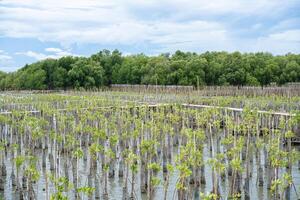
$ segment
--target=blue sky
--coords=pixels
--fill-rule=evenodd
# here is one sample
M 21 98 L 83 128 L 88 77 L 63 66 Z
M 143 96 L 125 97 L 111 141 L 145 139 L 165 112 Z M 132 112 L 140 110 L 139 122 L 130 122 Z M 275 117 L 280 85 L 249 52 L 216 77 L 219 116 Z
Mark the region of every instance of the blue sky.
M 215 51 L 234 51 L 249 52 L 266 51 L 275 54 L 300 53 L 300 0 L 211 0 L 207 1 L 201 0 L 24 0 L 0 0 L 0 70 L 8 72 L 17 70 L 26 64 L 47 58 L 57 58 L 68 55 L 81 56 L 88 56 L 103 49 L 118 49 L 126 55 L 140 53 L 152 55 L 179 50 L 196 52 Z

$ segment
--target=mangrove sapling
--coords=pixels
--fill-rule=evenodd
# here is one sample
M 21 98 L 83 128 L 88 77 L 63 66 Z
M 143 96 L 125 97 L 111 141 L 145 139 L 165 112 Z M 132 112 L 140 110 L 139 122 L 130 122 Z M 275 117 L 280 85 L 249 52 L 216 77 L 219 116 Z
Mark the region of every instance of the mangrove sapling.
M 183 200 L 187 198 L 187 193 L 185 192 L 189 189 L 185 186 L 189 185 L 187 183 L 187 179 L 192 173 L 192 172 L 189 168 L 187 163 L 182 163 L 176 166 L 180 174 L 179 177 L 179 179 L 176 185 L 176 189 L 178 192 L 178 198 L 179 200 Z
M 122 155 L 124 159 L 125 163 L 124 169 L 125 167 L 125 173 L 123 189 L 123 195 L 122 199 L 128 199 L 128 188 L 129 172 L 129 166 L 127 160 L 126 160 L 128 156 L 131 151 L 129 149 L 125 149 L 122 153 L 124 155 Z
M 290 187 L 291 187 L 293 183 L 291 171 L 291 168 L 287 168 L 287 172 L 283 174 L 282 178 L 280 180 L 279 175 L 279 170 L 287 166 L 292 166 L 292 163 L 296 161 L 297 159 L 297 154 L 296 152 L 292 150 L 288 151 L 281 150 L 280 145 L 281 140 L 278 137 L 279 133 L 275 130 L 276 137 L 272 139 L 272 143 L 269 147 L 269 152 L 270 156 L 271 164 L 275 171 L 274 173 L 275 175 L 274 179 L 272 181 L 271 186 L 271 190 L 274 194 L 274 198 L 286 199 L 290 199 Z M 293 133 L 288 131 L 284 136 L 288 139 L 291 135 L 292 137 Z M 296 190 L 294 186 L 296 195 L 298 195 Z
M 162 149 L 162 168 L 163 172 L 166 172 L 167 170 L 167 166 L 166 168 L 167 162 L 167 156 L 168 152 L 167 147 L 167 143 L 166 145 L 167 141 L 166 142 L 167 138 L 167 134 L 169 130 L 169 128 L 164 125 L 163 126 L 163 130 L 161 143 Z
M 176 188 L 179 200 L 182 200 L 187 198 L 187 192 L 185 192 L 189 189 L 187 187 L 188 185 L 188 180 L 187 182 L 188 176 L 189 178 L 192 173 L 192 172 L 190 169 L 190 165 L 188 157 L 189 157 L 189 149 L 184 147 L 185 146 L 181 146 L 179 154 L 177 155 L 175 160 L 176 164 L 176 167 L 179 172 L 179 176 L 178 180 L 176 184 Z
M 252 130 L 254 129 L 256 125 L 256 120 L 255 122 L 256 117 L 256 113 L 252 111 L 250 111 L 250 108 L 246 107 L 248 108 L 244 108 L 242 115 L 243 119 L 242 125 L 244 134 L 244 137 L 246 137 L 246 153 L 245 157 L 246 167 L 246 177 L 244 183 L 244 189 L 245 199 L 250 199 L 249 183 L 251 175 L 250 170 L 250 148 L 250 143 L 251 135 L 250 130 Z
M 205 111 L 201 111 L 197 118 L 197 123 L 199 128 L 203 129 L 207 128 L 207 122 L 210 120 L 208 116 L 211 115 L 206 111 L 208 110 L 203 110 Z M 208 138 L 209 145 L 209 149 L 212 150 L 211 139 L 210 140 L 210 135 L 206 136 L 205 134 L 206 133 L 201 130 L 198 130 L 203 132 L 202 134 L 200 131 L 199 139 L 204 143 L 206 142 L 205 139 Z M 200 183 L 204 185 L 206 184 L 205 173 L 205 164 L 201 165 L 201 171 L 200 176 L 201 178 Z M 203 149 L 203 146 L 201 146 L 201 149 Z M 202 158 L 202 163 L 204 162 Z M 197 136 L 199 134 L 198 132 Z M 211 154 L 211 151 L 210 152 Z
M 231 160 L 230 164 L 233 170 L 233 175 L 230 195 L 229 198 L 231 199 L 240 198 L 241 196 L 241 192 L 239 186 L 239 173 L 243 172 L 242 171 L 241 160 L 239 158 L 235 158 Z
M 187 137 L 187 143 L 186 147 L 187 149 L 190 153 L 189 157 L 186 159 L 189 159 L 190 167 L 192 170 L 192 175 L 190 179 L 189 183 L 192 184 L 197 187 L 200 186 L 201 172 L 200 170 L 202 165 L 204 164 L 203 161 L 203 146 L 200 141 L 204 140 L 205 138 L 204 132 L 201 130 L 199 130 L 185 129 L 185 134 Z
M 78 186 L 79 172 L 78 174 L 79 166 L 79 161 L 82 157 L 83 159 L 83 152 L 81 148 L 76 148 L 78 149 L 74 150 L 72 154 L 73 158 L 73 182 L 75 190 L 77 191 Z M 76 199 L 78 198 L 78 194 L 76 191 L 75 197 Z
M 4 191 L 4 187 L 5 181 L 4 181 L 6 177 L 7 173 L 6 170 L 6 166 L 4 162 L 4 157 L 3 153 L 5 150 L 5 144 L 6 143 L 2 142 L 0 144 L 0 164 L 1 162 L 0 171 L 0 199 L 2 195 L 2 194 Z
M 215 112 L 213 116 L 212 122 L 213 134 L 214 132 L 213 137 L 214 138 L 213 141 L 216 141 L 216 148 L 215 150 L 217 154 L 220 153 L 220 135 L 221 131 L 219 130 L 221 122 L 219 118 L 218 120 L 220 114 L 219 112 Z
M 16 177 L 15 172 L 15 165 L 13 162 L 12 165 L 11 177 L 10 177 L 12 182 L 12 186 L 14 189 L 17 185 L 18 178 Z M 12 161 L 15 161 L 15 158 L 14 153 L 17 152 L 18 146 L 17 144 L 13 144 L 11 147 L 12 151 L 11 155 L 12 159 Z
M 104 146 L 106 145 L 105 140 L 106 142 L 106 135 L 105 130 L 101 129 L 96 129 L 93 131 L 92 138 L 94 142 L 95 140 L 95 143 L 100 145 L 100 146 L 97 145 L 95 146 L 92 144 L 95 148 L 96 149 L 89 149 L 93 151 L 94 151 L 99 147 L 98 151 L 99 150 L 101 150 L 101 152 L 104 152 Z M 100 158 L 101 166 L 103 167 L 105 162 L 104 159 L 105 156 L 104 153 L 100 153 Z M 94 156 L 94 153 L 96 153 L 96 152 L 92 152 Z
M 295 134 L 291 131 L 287 131 L 284 135 L 285 140 L 287 140 L 287 151 L 289 155 L 288 156 L 288 162 L 286 168 L 287 174 L 291 176 L 292 178 L 292 155 L 290 154 L 294 153 L 292 151 L 291 142 L 291 138 L 295 136 Z M 290 199 L 290 185 L 286 185 L 286 199 Z
M 155 187 L 159 185 L 160 184 L 160 180 L 157 176 L 157 173 L 161 170 L 161 166 L 159 164 L 155 163 L 150 163 L 149 165 L 148 163 L 149 177 L 150 181 L 148 197 L 149 200 L 153 200 L 154 198 Z
M 282 200 L 284 199 L 289 200 L 290 198 L 290 196 L 284 196 L 285 191 L 286 193 L 287 188 L 291 186 L 293 182 L 292 179 L 291 175 L 287 174 L 289 173 L 284 173 L 281 178 L 274 179 L 272 182 L 271 188 L 271 192 L 277 194 L 275 193 L 279 193 L 278 195 L 280 196 L 276 197 L 275 195 L 275 199 L 279 199 Z
M 81 200 L 85 199 L 83 197 L 85 195 L 89 198 L 92 196 L 95 190 L 95 188 L 87 186 L 85 186 L 77 188 L 77 192 L 80 193 L 82 193 L 83 194 L 81 199 Z
M 21 189 L 19 181 L 20 177 L 20 169 L 23 164 L 25 161 L 25 156 L 18 156 L 13 160 L 15 160 L 16 172 L 17 170 L 16 175 L 17 173 L 17 179 L 16 177 L 17 181 L 16 181 L 17 183 L 17 189 L 19 190 Z
M 297 125 L 300 129 L 300 112 L 296 113 L 294 118 L 290 118 L 288 119 L 287 128 L 287 132 L 285 133 L 285 137 L 287 141 L 287 147 L 288 152 L 291 152 L 292 150 L 292 146 L 291 142 L 292 138 L 296 136 L 295 131 L 295 127 L 297 127 Z M 292 161 L 290 158 L 288 168 L 289 168 L 293 167 L 291 165 Z M 298 167 L 300 170 L 300 158 L 298 161 Z
M 104 180 L 103 196 L 104 199 L 108 199 L 108 179 L 107 174 L 109 169 L 109 165 L 108 164 L 104 164 L 102 168 L 102 172 Z M 105 162 L 105 159 L 104 160 Z
M 57 147 L 56 149 L 57 138 L 60 136 L 57 136 L 57 135 L 53 130 L 50 132 L 51 146 L 49 154 L 49 158 L 50 168 L 51 171 L 55 171 L 55 175 L 56 173 L 55 169 L 56 163 L 55 165 L 56 161 L 56 153 Z
M 205 194 L 201 192 L 200 194 L 200 198 L 204 200 L 218 200 L 219 198 L 220 197 L 216 194 L 211 193 Z
M 164 173 L 164 181 L 163 185 L 164 191 L 164 200 L 167 200 L 167 192 L 169 187 L 170 181 L 170 176 L 171 178 L 174 172 L 174 166 L 173 168 L 172 164 L 167 164 L 167 172 Z
M 176 106 L 174 109 L 174 112 L 171 116 L 171 121 L 173 128 L 174 132 L 173 141 L 173 145 L 174 147 L 178 145 L 179 143 L 178 132 L 179 134 L 179 126 L 181 119 L 179 113 L 177 116 L 178 109 Z
M 108 167 L 108 178 L 113 178 L 114 175 L 114 164 L 113 164 L 116 158 L 116 154 L 114 150 L 113 150 L 109 147 L 107 147 L 107 148 L 104 153 L 105 153 L 105 165 L 109 166 Z M 112 137 L 114 138 L 110 138 L 110 140 L 116 140 L 113 142 L 111 141 L 110 143 L 114 145 L 116 144 L 118 139 L 117 137 Z M 113 169 L 111 169 L 112 167 Z
M 51 200 L 59 200 L 57 199 L 63 200 L 67 200 L 68 198 L 66 194 L 64 193 L 70 191 L 73 187 L 73 186 L 69 180 L 67 178 L 63 177 L 56 178 L 55 175 L 48 173 L 47 176 L 54 186 L 55 190 L 55 191 L 50 197 Z
M 125 149 L 125 144 L 128 139 L 129 135 L 126 131 L 122 130 L 123 126 L 124 128 L 125 120 L 123 119 L 125 115 L 125 111 L 124 113 L 122 109 L 120 112 L 119 110 L 119 119 L 117 123 L 117 129 L 119 139 L 118 142 L 118 152 L 119 150 L 118 159 L 119 164 L 118 175 L 119 177 L 123 177 L 124 175 L 125 164 L 124 163 L 123 152 Z
M 135 174 L 137 173 L 138 169 L 138 156 L 131 151 L 126 158 L 127 169 L 128 167 L 131 171 L 131 188 L 130 199 L 135 199 L 136 197 L 134 186 L 135 184 Z
M 1 176 L 6 177 L 7 174 L 5 162 L 4 163 L 5 157 L 6 145 L 5 141 L 1 142 L 0 143 L 0 164 L 1 162 L 0 171 L 0 178 Z
M 297 197 L 298 200 L 300 197 L 297 191 L 297 189 L 293 181 L 292 172 L 291 168 L 288 168 L 286 173 L 285 174 L 284 178 L 288 180 L 286 182 L 289 184 L 285 186 L 285 198 L 288 199 L 290 198 L 290 191 L 293 189 Z M 298 160 L 299 162 L 300 154 L 300 153 L 294 149 L 290 151 L 292 152 L 288 152 L 288 162 L 290 162 L 292 167 L 292 164 L 297 162 Z
M 141 193 L 146 193 L 148 189 L 148 169 L 146 167 L 148 161 L 146 160 L 148 159 L 144 157 L 146 156 L 141 155 L 140 173 L 140 183 Z M 143 152 L 140 153 L 143 154 Z
M 172 142 L 172 140 L 173 142 L 172 137 L 174 137 L 174 130 L 172 126 L 170 117 L 170 113 L 168 113 L 166 117 L 168 118 L 168 122 L 166 122 L 165 127 L 166 134 L 167 140 L 166 149 L 167 159 L 169 163 L 172 159 L 172 153 L 173 149 L 172 147 L 173 147 Z M 162 170 L 165 171 L 165 169 Z
M 126 145 L 129 135 L 128 137 L 129 133 L 128 135 L 125 131 L 125 133 L 121 134 L 119 141 L 119 157 L 118 155 L 119 162 L 119 166 L 118 175 L 119 177 L 123 177 L 124 175 L 125 166 L 124 159 L 124 152 L 126 152 Z
M 271 184 L 271 188 L 273 192 L 274 198 L 278 198 L 279 194 L 278 187 L 277 187 L 279 183 L 278 181 L 279 177 L 279 171 L 281 167 L 285 167 L 287 165 L 288 161 L 287 159 L 288 153 L 280 149 L 280 142 L 277 138 L 273 138 L 271 143 L 269 147 L 269 153 L 271 165 L 273 167 L 274 171 L 274 177 L 272 180 Z
M 267 178 L 267 188 L 270 189 L 271 189 L 272 183 L 272 181 L 277 179 L 277 175 L 279 175 L 275 173 L 278 172 L 278 168 L 276 169 L 272 163 L 272 159 L 274 163 L 274 155 L 280 151 L 280 134 L 281 134 L 279 130 L 274 130 L 273 121 L 274 116 L 269 116 L 268 119 L 268 133 L 269 133 L 267 137 L 267 152 L 266 156 L 267 170 L 268 177 Z M 274 197 L 277 198 L 275 197 L 279 194 L 275 194 Z M 271 155 L 272 153 L 273 155 L 273 156 Z
M 234 146 L 231 150 L 227 152 L 232 158 L 232 159 L 229 163 L 232 169 L 232 177 L 230 189 L 230 198 L 235 198 L 240 197 L 241 193 L 240 186 L 240 182 L 241 174 L 243 170 L 242 166 L 242 162 L 240 159 L 240 154 L 244 144 L 244 139 L 241 135 L 238 140 L 235 141 L 235 145 Z
M 104 147 L 101 145 L 96 143 L 92 143 L 89 148 L 90 157 L 91 161 L 91 165 L 90 167 L 92 170 L 97 169 L 97 162 L 96 162 L 98 158 L 98 155 L 99 153 L 104 151 Z
M 214 138 L 213 129 L 212 131 L 215 122 L 214 119 L 213 119 L 216 113 L 216 109 L 212 109 L 211 111 L 207 113 L 208 121 L 208 125 L 207 123 L 209 133 L 210 149 L 211 155 L 210 153 L 211 158 L 208 160 L 208 164 L 211 165 L 212 169 L 212 185 L 213 183 L 212 193 L 215 194 L 219 195 L 219 179 L 218 174 L 219 164 L 215 158 L 216 155 L 215 154 L 216 148 L 214 144 Z
M 109 178 L 113 178 L 115 175 L 115 161 L 117 148 L 116 146 L 118 142 L 118 135 L 114 134 L 115 135 L 110 135 L 109 138 L 109 144 L 112 152 L 114 156 L 112 157 L 110 157 L 110 161 L 109 166 L 110 164 L 109 174 Z
M 233 157 L 233 155 L 232 148 L 234 140 L 234 137 L 232 135 L 228 135 L 221 140 L 221 144 L 223 145 L 226 157 L 228 161 L 229 164 Z M 232 176 L 232 170 L 231 165 L 229 165 L 227 170 L 228 176 Z
M 258 185 L 259 186 L 263 186 L 264 182 L 263 175 L 263 169 L 261 165 L 261 151 L 263 148 L 264 144 L 262 139 L 258 138 L 256 140 L 256 146 L 257 162 L 257 168 L 258 172 L 257 173 L 257 178 L 256 182 Z
M 33 189 L 33 185 L 32 185 L 33 183 L 38 181 L 40 177 L 40 175 L 35 166 L 36 164 L 31 163 L 29 167 L 26 168 L 24 174 L 27 178 L 28 190 L 28 198 L 31 199 L 37 199 L 37 198 Z
M 223 172 L 225 169 L 225 164 L 221 162 L 224 158 L 224 155 L 222 154 L 217 154 L 215 158 L 211 158 L 207 161 L 210 166 L 211 166 L 212 172 L 212 180 L 213 186 L 212 193 L 218 195 L 216 196 L 220 196 L 219 185 L 219 177 Z
M 136 119 L 134 118 L 132 118 L 131 123 L 131 131 L 129 132 L 131 136 L 130 140 L 131 146 L 132 149 L 135 154 L 137 154 L 138 142 L 139 134 L 139 130 L 135 129 L 134 128 L 135 123 Z
M 142 140 L 140 146 L 141 164 L 140 174 L 141 176 L 141 192 L 144 193 L 148 191 L 149 191 L 149 182 L 150 182 L 148 169 L 147 167 L 150 162 L 151 162 L 152 158 L 156 152 L 155 151 L 156 140 Z
M 210 155 L 212 159 L 214 156 L 215 149 L 214 140 L 213 128 L 213 124 L 214 122 L 212 118 L 213 118 L 215 112 L 216 111 L 212 109 L 212 110 L 207 111 L 209 112 L 203 113 L 206 115 L 207 121 L 208 134 L 209 142 L 209 147 L 211 155 Z

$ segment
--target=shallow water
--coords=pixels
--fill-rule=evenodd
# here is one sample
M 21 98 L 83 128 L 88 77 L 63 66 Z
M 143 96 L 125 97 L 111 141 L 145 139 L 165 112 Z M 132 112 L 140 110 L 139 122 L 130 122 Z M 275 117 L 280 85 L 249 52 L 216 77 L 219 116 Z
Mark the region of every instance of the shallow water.
M 267 188 L 266 172 L 266 168 L 263 168 L 265 176 L 264 177 L 264 185 L 260 187 L 256 185 L 257 171 L 255 156 L 251 164 L 252 172 L 252 176 L 250 180 L 250 198 L 253 199 L 266 200 L 271 198 L 270 192 Z M 42 168 L 42 150 L 36 150 L 35 155 L 39 158 L 38 165 L 38 169 L 41 175 L 39 181 L 34 186 L 37 199 L 46 199 L 46 195 L 45 186 L 46 182 L 45 178 L 46 172 L 50 172 L 50 166 L 48 156 L 47 159 L 47 169 Z M 7 175 L 5 181 L 5 186 L 3 195 L 5 200 L 11 200 L 18 199 L 17 193 L 11 184 L 11 180 L 10 176 L 12 171 L 12 163 L 11 154 L 8 152 L 4 159 L 7 170 Z M 113 199 L 117 200 L 123 198 L 123 192 L 124 178 L 118 178 L 118 169 L 116 171 L 115 178 L 110 178 L 108 182 L 109 199 Z M 212 190 L 212 178 L 211 180 L 212 171 L 207 164 L 205 167 L 205 172 L 206 184 L 199 188 L 195 188 L 190 191 L 191 199 L 195 199 L 195 197 L 199 196 L 199 192 L 208 193 Z M 84 159 L 81 159 L 79 165 L 79 186 L 87 186 L 89 170 L 89 155 L 87 158 L 87 162 L 84 162 Z M 176 200 L 177 193 L 174 193 L 177 179 L 179 174 L 176 170 L 172 178 L 171 176 L 167 199 L 173 199 L 173 194 Z M 220 192 L 224 200 L 228 195 L 228 186 L 229 182 L 227 176 L 225 181 L 220 181 Z M 297 188 L 300 184 L 300 171 L 295 164 L 292 168 L 292 174 L 294 183 Z M 139 173 L 138 172 L 135 188 L 136 188 L 135 193 L 137 199 L 147 199 L 146 194 L 141 194 L 139 185 L 140 185 Z M 161 183 L 156 189 L 155 195 L 155 199 L 163 199 L 163 187 Z M 64 176 L 64 166 L 63 164 L 66 158 L 66 155 L 61 155 L 60 165 L 58 173 L 62 176 Z M 206 160 L 210 157 L 210 153 L 207 147 L 204 147 L 204 160 Z M 75 190 L 74 188 L 66 193 L 70 199 L 74 199 Z M 53 184 L 49 182 L 49 194 L 53 193 L 55 190 Z M 103 194 L 103 177 L 100 177 L 100 193 Z M 81 199 L 95 199 L 95 193 L 89 197 L 81 195 Z M 291 188 L 291 199 L 297 199 L 295 191 Z M 69 166 L 69 177 L 72 181 L 72 168 L 70 163 Z M 92 187 L 95 187 L 95 177 L 91 179 Z M 100 167 L 98 164 L 97 172 L 102 176 Z M 158 175 L 163 181 L 163 175 L 161 171 Z M 177 147 L 173 152 L 172 161 L 175 156 Z M 118 162 L 115 166 L 118 168 Z M 262 167 L 263 163 L 263 156 L 262 158 Z M 283 173 L 282 169 L 279 173 Z M 242 189 L 243 182 L 241 186 Z M 130 193 L 130 186 L 129 191 Z

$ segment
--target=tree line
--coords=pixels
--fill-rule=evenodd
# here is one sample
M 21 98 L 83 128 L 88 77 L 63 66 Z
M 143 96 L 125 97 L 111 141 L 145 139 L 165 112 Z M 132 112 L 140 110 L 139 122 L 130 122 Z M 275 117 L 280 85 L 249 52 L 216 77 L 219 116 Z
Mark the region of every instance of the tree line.
M 264 86 L 274 83 L 280 85 L 290 82 L 300 82 L 300 54 L 290 54 L 275 56 L 269 53 L 259 52 L 260 53 L 220 52 L 207 52 L 200 54 L 188 52 L 177 51 L 173 54 L 166 53 L 156 56 L 149 56 L 142 54 L 123 56 L 121 52 L 117 50 L 111 51 L 107 50 L 103 50 L 89 57 L 73 57 L 69 56 L 56 59 L 47 59 L 31 64 L 27 64 L 22 68 L 15 72 L 7 73 L 0 71 L 0 90 L 23 89 L 74 89 L 83 88 L 88 89 L 97 88 L 114 84 L 147 84 L 170 85 L 192 85 L 196 86 L 209 85 Z

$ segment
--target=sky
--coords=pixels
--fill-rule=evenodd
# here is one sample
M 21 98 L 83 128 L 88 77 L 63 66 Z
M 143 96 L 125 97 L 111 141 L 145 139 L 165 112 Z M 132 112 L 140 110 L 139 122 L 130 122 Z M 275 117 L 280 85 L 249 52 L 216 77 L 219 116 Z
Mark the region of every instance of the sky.
M 89 56 L 103 49 L 113 50 L 118 49 L 125 55 L 144 53 L 148 55 L 157 55 L 161 53 L 173 52 L 177 50 L 197 52 L 216 51 L 269 52 L 279 56 L 290 52 L 300 54 L 300 0 L 174 0 L 0 0 L 0 70 L 7 72 L 15 71 L 27 64 L 47 58 L 57 58 L 68 55 L 79 56 Z

